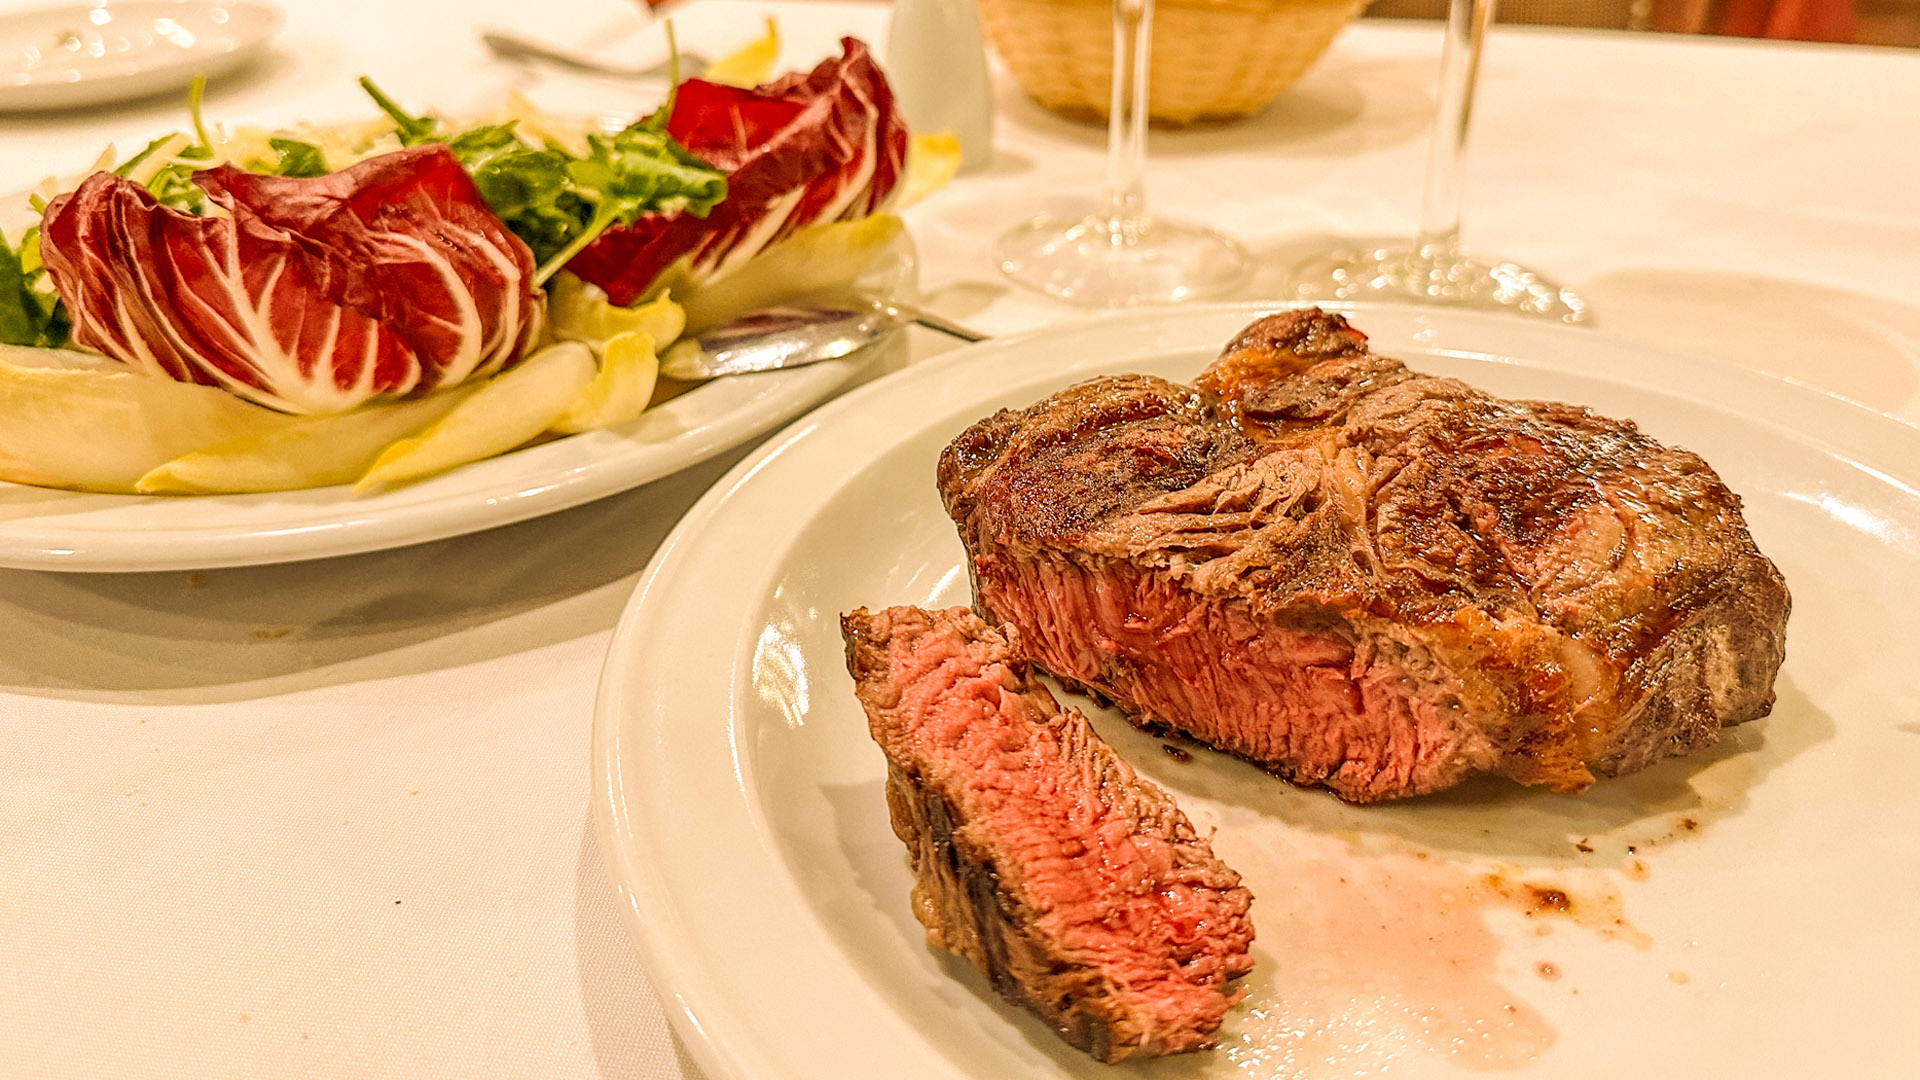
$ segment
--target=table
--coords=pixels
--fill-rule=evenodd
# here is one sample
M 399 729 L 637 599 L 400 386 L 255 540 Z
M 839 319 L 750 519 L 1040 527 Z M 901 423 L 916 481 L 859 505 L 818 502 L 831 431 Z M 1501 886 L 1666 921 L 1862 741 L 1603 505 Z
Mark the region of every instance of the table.
M 678 516 L 740 452 L 645 488 L 539 521 L 415 548 L 292 566 L 119 577 L 0 571 L 0 1076 L 698 1077 L 622 932 L 589 820 L 588 731 L 594 686 L 613 623 L 640 570 Z M 1920 171 L 1920 53 L 1499 28 L 1489 44 L 1469 182 L 1467 246 L 1520 259 L 1585 291 L 1605 332 L 1784 374 L 1920 423 L 1920 205 L 1907 180 Z M 1269 294 L 1294 260 L 1344 237 L 1404 237 L 1413 229 L 1439 36 L 1433 25 L 1376 23 L 1354 26 L 1294 93 L 1250 123 L 1156 135 L 1149 198 L 1164 211 L 1204 217 L 1250 243 L 1263 267 L 1248 295 Z M 212 89 L 209 116 L 236 122 L 364 115 L 353 76 L 370 72 L 403 101 L 474 108 L 515 85 L 554 109 L 644 109 L 652 91 L 521 72 L 489 60 L 472 38 L 477 25 L 496 25 L 642 58 L 660 49 L 621 0 L 296 3 L 271 61 Z M 1007 290 L 986 261 L 990 236 L 1019 217 L 1092 193 L 1102 177 L 1101 132 L 1044 114 L 1001 79 L 996 164 L 908 212 L 931 305 L 997 334 L 1071 317 L 1073 310 Z M 84 167 L 108 138 L 132 145 L 183 120 L 176 104 L 68 116 L 0 119 L 0 189 Z M 680 14 L 683 42 L 712 52 L 746 40 L 765 9 L 780 17 L 789 65 L 811 64 L 843 30 L 879 41 L 886 9 L 864 4 L 763 5 L 703 0 Z M 915 361 L 948 346 L 916 335 Z

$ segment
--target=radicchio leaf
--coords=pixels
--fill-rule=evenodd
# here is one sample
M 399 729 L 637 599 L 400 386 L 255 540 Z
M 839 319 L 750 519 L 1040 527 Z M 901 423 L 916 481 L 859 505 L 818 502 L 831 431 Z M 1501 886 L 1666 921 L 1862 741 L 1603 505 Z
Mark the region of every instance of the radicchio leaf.
M 539 336 L 545 297 L 533 284 L 533 254 L 489 210 L 453 153 L 441 144 L 376 156 L 340 172 L 310 178 L 260 175 L 225 166 L 195 172 L 192 179 L 222 213 L 203 217 L 166 208 L 139 184 L 101 172 L 47 207 L 41 242 L 42 259 L 74 322 L 73 341 L 141 370 L 222 388 L 265 406 L 296 413 L 334 413 L 374 398 L 406 396 L 493 373 L 517 360 Z
M 794 73 L 755 89 L 741 89 L 693 79 L 680 84 L 666 125 L 668 133 L 694 155 L 727 174 L 727 196 L 703 220 L 685 212 L 649 212 L 629 225 L 612 228 L 566 264 L 570 272 L 601 287 L 616 304 L 628 305 L 640 297 L 661 272 L 684 257 L 690 279 L 696 283 L 716 277 L 805 226 L 866 217 L 880 210 L 901 179 L 909 138 L 883 74 L 861 41 L 842 39 L 843 56 L 824 62 L 809 74 Z

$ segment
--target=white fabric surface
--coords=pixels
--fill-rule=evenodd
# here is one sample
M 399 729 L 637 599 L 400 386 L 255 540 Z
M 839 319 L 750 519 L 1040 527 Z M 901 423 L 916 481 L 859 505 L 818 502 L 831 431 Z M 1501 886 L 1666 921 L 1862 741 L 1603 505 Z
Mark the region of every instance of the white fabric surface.
M 0 572 L 0 1077 L 695 1077 L 622 932 L 589 825 L 588 729 L 593 690 L 610 630 L 639 570 L 675 519 L 737 454 L 635 492 L 540 521 L 417 548 L 285 567 L 116 577 Z M 1920 53 L 1500 30 L 1490 47 L 1476 123 L 1466 236 L 1474 251 L 1516 257 L 1587 291 L 1602 330 L 1786 374 L 1920 421 L 1920 107 Z M 1262 257 L 1261 293 L 1294 261 L 1344 236 L 1402 237 L 1413 229 L 1438 41 L 1434 27 L 1390 24 L 1352 28 L 1300 89 L 1251 123 L 1155 136 L 1150 198 L 1161 210 L 1206 219 L 1246 240 Z M 370 72 L 405 101 L 471 107 L 516 84 L 557 109 L 634 109 L 651 95 L 609 84 L 529 75 L 487 60 L 472 34 L 496 24 L 645 58 L 659 49 L 620 0 L 502 0 L 295 2 L 272 61 L 213 89 L 208 113 L 228 121 L 344 118 L 366 113 L 352 77 Z M 997 165 L 910 212 L 934 305 L 997 333 L 1074 316 L 1072 310 L 1006 290 L 985 258 L 991 236 L 1028 212 L 1090 194 L 1102 178 L 1101 132 L 1044 115 L 1003 82 Z M 74 115 L 0 118 L 0 189 L 84 167 L 107 138 L 132 143 L 181 121 L 174 102 Z M 883 7 L 779 4 L 791 64 L 812 63 L 843 29 L 880 39 Z M 751 37 L 764 6 L 703 0 L 680 11 L 684 43 L 714 52 Z M 946 346 L 916 336 L 920 356 Z

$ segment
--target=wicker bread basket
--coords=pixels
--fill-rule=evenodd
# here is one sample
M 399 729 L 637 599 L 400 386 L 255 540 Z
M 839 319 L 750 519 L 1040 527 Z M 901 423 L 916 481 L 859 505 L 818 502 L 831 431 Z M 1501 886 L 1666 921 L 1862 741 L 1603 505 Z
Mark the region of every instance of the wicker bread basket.
M 1358 12 L 1366 0 L 1157 0 L 1153 29 L 1149 114 L 1154 121 L 1177 124 L 1241 117 L 1264 107 L 1293 84 L 1322 53 L 1342 27 Z M 1043 106 L 1071 115 L 1104 118 L 1108 113 L 1113 43 L 1111 0 L 978 0 L 985 29 L 1014 78 Z

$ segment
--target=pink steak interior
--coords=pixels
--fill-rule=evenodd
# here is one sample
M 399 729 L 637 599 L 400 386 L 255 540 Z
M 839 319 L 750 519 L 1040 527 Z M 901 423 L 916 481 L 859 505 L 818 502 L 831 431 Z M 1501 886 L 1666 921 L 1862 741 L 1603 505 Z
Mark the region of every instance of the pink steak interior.
M 1464 772 L 1489 767 L 1495 752 L 1482 734 L 1460 720 L 1457 680 L 1422 649 L 1395 639 L 1357 633 L 1347 622 L 1329 615 L 1316 626 L 1283 626 L 1254 615 L 1242 600 L 1202 601 L 1163 573 L 1144 571 L 1128 562 L 1041 555 L 1031 559 L 984 559 L 977 571 L 978 596 L 990 616 L 1015 625 L 1035 662 L 1118 702 L 1140 722 L 1162 724 L 1303 783 L 1321 783 L 1354 802 L 1431 791 L 1450 785 Z
M 1164 1032 L 1212 1030 L 1239 994 L 1226 995 L 1223 984 L 1251 968 L 1246 951 L 1252 935 L 1243 907 L 1223 901 L 1222 891 L 1238 885 L 1216 865 L 1195 865 L 1161 835 L 1142 828 L 1129 799 L 1110 800 L 1103 788 L 1102 756 L 1076 752 L 1062 744 L 1062 726 L 1052 721 L 1051 702 L 1011 689 L 1019 682 L 1004 664 L 984 660 L 954 635 L 930 634 L 894 638 L 891 666 L 902 693 L 895 736 L 921 765 L 927 781 L 960 811 L 956 840 L 990 836 L 998 874 L 1024 904 L 1041 913 L 1036 927 L 1069 953 L 1098 968 L 1128 1000 L 1128 1007 Z

